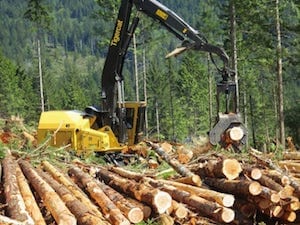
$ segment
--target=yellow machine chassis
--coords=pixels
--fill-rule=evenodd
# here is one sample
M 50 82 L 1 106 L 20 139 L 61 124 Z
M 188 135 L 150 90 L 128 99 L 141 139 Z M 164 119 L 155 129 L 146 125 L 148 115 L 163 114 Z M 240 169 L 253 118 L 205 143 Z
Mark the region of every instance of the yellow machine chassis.
M 43 112 L 40 117 L 37 135 L 38 143 L 41 143 L 47 140 L 49 141 L 49 145 L 57 147 L 65 146 L 70 149 L 74 149 L 77 155 L 87 155 L 93 152 L 112 152 L 121 151 L 127 147 L 127 145 L 133 145 L 136 139 L 143 134 L 136 134 L 135 132 L 138 124 L 138 109 L 147 105 L 143 102 L 126 102 L 125 106 L 128 110 L 128 114 L 127 118 L 131 121 L 131 126 L 128 130 L 128 142 L 125 144 L 120 144 L 112 130 L 108 125 L 96 130 L 91 128 L 96 120 L 95 116 L 85 114 L 84 112 L 78 111 L 51 111 Z

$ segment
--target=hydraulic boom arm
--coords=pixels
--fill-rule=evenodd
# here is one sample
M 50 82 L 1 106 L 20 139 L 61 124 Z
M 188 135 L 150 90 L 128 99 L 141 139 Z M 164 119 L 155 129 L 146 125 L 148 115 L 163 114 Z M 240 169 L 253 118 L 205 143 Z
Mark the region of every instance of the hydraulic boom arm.
M 139 21 L 138 15 L 130 19 L 133 6 L 135 6 L 138 12 L 142 12 L 154 19 L 158 21 L 179 39 L 182 41 L 182 47 L 175 50 L 168 55 L 169 56 L 177 55 L 186 50 L 190 49 L 208 52 L 208 53 L 217 55 L 223 62 L 223 68 L 221 69 L 217 68 L 223 79 L 223 83 L 232 82 L 230 78 L 235 75 L 229 68 L 229 58 L 222 48 L 209 44 L 206 39 L 176 14 L 171 10 L 156 0 L 121 0 L 118 16 L 115 25 L 113 34 L 110 43 L 102 75 L 102 109 L 104 113 L 104 125 L 110 125 L 117 135 L 120 142 L 123 143 L 126 139 L 125 135 L 126 131 L 126 110 L 124 104 L 123 80 L 122 71 L 124 60 L 127 50 Z

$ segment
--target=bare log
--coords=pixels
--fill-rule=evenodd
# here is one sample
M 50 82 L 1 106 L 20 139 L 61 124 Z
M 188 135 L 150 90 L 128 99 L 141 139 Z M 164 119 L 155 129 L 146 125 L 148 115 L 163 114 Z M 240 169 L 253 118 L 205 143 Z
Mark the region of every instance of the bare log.
M 222 179 L 212 178 L 206 178 L 205 181 L 206 184 L 224 192 L 229 193 L 248 196 L 249 195 L 254 195 L 252 196 L 259 195 L 262 191 L 262 189 L 261 184 L 255 181 L 243 180 L 227 180 L 223 178 Z
M 25 220 L 27 224 L 34 224 L 33 220 L 29 214 L 26 209 L 26 207 L 19 188 L 16 175 L 16 170 L 17 164 L 15 160 L 9 155 L 8 155 L 4 158 L 3 162 L 4 182 L 4 189 L 8 212 L 11 218 L 16 220 L 18 221 L 25 222 Z
M 18 185 L 19 185 L 21 194 L 23 198 L 26 208 L 28 212 L 32 218 L 34 222 L 34 224 L 39 225 L 46 225 L 46 223 L 41 212 L 39 207 L 38 206 L 33 194 L 27 181 L 20 168 L 18 164 L 16 164 L 16 169 Z
M 52 177 L 68 188 L 76 198 L 77 198 L 83 203 L 84 203 L 87 208 L 96 216 L 100 218 L 104 221 L 105 220 L 102 214 L 98 209 L 91 201 L 85 193 L 83 192 L 65 175 L 58 170 L 48 162 L 47 161 L 43 161 L 42 164 L 43 169 L 45 170 L 52 175 Z
M 222 206 L 214 202 L 212 202 L 200 197 L 183 190 L 180 190 L 173 186 L 164 184 L 158 181 L 151 179 L 147 180 L 148 182 L 155 187 L 156 187 L 170 194 L 174 200 L 188 205 L 196 209 L 201 213 L 219 222 L 223 222 L 228 223 L 234 220 L 234 211 L 228 208 Z
M 207 162 L 200 164 L 195 173 L 199 175 L 203 178 L 208 176 L 209 177 L 222 178 L 226 178 L 229 180 L 233 180 L 237 178 L 242 171 L 242 168 L 239 162 L 235 159 L 223 159 L 219 158 L 219 159 L 212 160 L 208 160 Z
M 38 170 L 38 174 L 57 192 L 66 205 L 70 210 L 76 217 L 79 225 L 105 225 L 106 223 L 91 212 L 89 210 L 84 204 L 73 195 L 71 191 L 70 191 L 62 184 L 58 183 L 55 179 L 45 172 Z
M 153 210 L 161 214 L 165 212 L 171 205 L 172 200 L 171 196 L 167 193 L 154 188 L 152 188 L 144 184 L 140 183 L 136 183 L 135 181 L 124 178 L 118 175 L 108 171 L 104 170 L 99 170 L 97 173 L 97 177 L 101 178 L 105 183 L 117 190 L 127 194 L 128 195 L 151 206 Z
M 69 173 L 77 178 L 78 180 L 84 187 L 89 193 L 91 196 L 97 203 L 101 209 L 104 214 L 112 224 L 117 225 L 129 225 L 130 223 L 123 215 L 119 208 L 117 208 L 115 204 L 106 196 L 102 189 L 98 186 L 97 182 L 93 180 L 93 178 L 86 173 L 85 173 L 80 169 L 77 167 L 72 167 L 69 169 Z
M 227 207 L 231 207 L 234 203 L 234 196 L 230 194 L 227 194 L 199 187 L 197 187 L 190 185 L 179 183 L 175 181 L 168 180 L 164 180 L 160 179 L 158 181 L 164 184 L 170 185 L 182 190 L 189 192 L 193 194 L 211 201 L 214 201 L 223 206 Z
M 260 194 L 260 196 L 271 201 L 273 203 L 279 203 L 281 198 L 280 199 L 280 194 L 277 192 L 267 187 L 263 186 L 262 185 L 262 190 Z
M 293 152 L 283 152 L 283 158 L 286 160 L 300 160 L 300 152 L 295 151 Z
M 142 179 L 143 179 L 144 175 L 144 174 L 139 173 L 127 170 L 124 169 L 120 167 L 115 167 L 115 166 L 113 167 L 109 167 L 108 169 L 113 172 L 125 178 L 126 178 L 134 180 L 138 182 Z M 102 167 L 102 168 L 100 166 L 100 169 L 105 169 L 104 170 L 106 169 Z
M 115 204 L 122 212 L 127 218 L 131 223 L 138 223 L 142 221 L 144 217 L 143 208 L 138 207 L 134 202 L 127 199 L 122 195 L 109 186 L 104 184 L 105 183 L 98 182 L 98 184 L 100 187 L 104 192 Z
M 162 159 L 166 161 L 174 170 L 184 177 L 195 177 L 199 176 L 197 175 L 192 172 L 187 168 L 183 165 L 179 163 L 176 159 L 170 157 L 164 150 L 164 149 L 157 144 L 156 144 L 149 142 L 147 143 L 150 144 L 153 150 L 162 157 Z M 200 177 L 197 179 L 193 178 L 199 183 L 195 183 L 194 185 L 199 186 L 201 186 L 202 182 L 200 178 Z
M 76 225 L 77 221 L 75 217 L 69 210 L 65 205 L 64 203 L 57 194 L 37 173 L 32 167 L 29 162 L 22 160 L 19 163 L 23 172 L 43 201 L 46 207 L 50 212 L 54 218 L 56 222 L 60 225 L 69 225 L 73 224 Z
M 274 190 L 278 192 L 282 190 L 283 188 L 282 186 L 275 181 L 269 177 L 263 174 L 258 181 L 263 185 L 270 188 L 270 189 Z

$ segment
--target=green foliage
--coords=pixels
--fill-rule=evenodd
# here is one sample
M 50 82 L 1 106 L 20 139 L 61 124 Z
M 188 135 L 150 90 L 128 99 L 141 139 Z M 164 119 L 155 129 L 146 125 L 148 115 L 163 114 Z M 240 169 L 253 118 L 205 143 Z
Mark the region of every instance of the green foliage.
M 39 115 L 39 95 L 38 70 L 36 52 L 34 27 L 47 28 L 51 18 L 51 29 L 41 35 L 46 109 L 82 109 L 88 105 L 99 105 L 101 73 L 105 55 L 112 32 L 120 1 L 104 1 L 100 0 L 70 1 L 47 0 L 9 1 L 1 1 L 0 44 L 3 53 L 0 57 L 0 113 L 6 115 L 19 114 L 27 120 L 37 122 Z M 208 106 L 216 104 L 208 100 L 208 73 L 219 80 L 213 67 L 206 62 L 207 54 L 188 51 L 174 60 L 164 60 L 166 53 L 180 45 L 180 41 L 148 16 L 142 15 L 136 34 L 138 50 L 137 54 L 139 75 L 141 81 L 143 49 L 145 51 L 148 103 L 149 135 L 157 135 L 156 118 L 156 109 L 158 109 L 161 138 L 183 141 L 187 136 L 203 134 L 209 130 Z M 238 71 L 240 82 L 240 111 L 246 115 L 250 140 L 255 137 L 258 146 L 276 140 L 277 121 L 276 108 L 277 104 L 276 91 L 276 47 L 274 3 L 269 1 L 235 1 L 237 25 Z M 286 118 L 287 134 L 294 137 L 295 142 L 299 144 L 298 106 L 300 79 L 299 5 L 296 1 L 286 0 L 280 2 L 282 29 L 284 94 Z M 202 1 L 166 0 L 162 3 L 170 8 L 207 38 L 210 43 L 222 46 L 230 53 L 229 28 L 229 1 Z M 124 69 L 126 100 L 134 100 L 135 87 L 133 50 L 130 45 L 125 62 Z M 142 86 L 140 81 L 140 96 L 144 96 Z

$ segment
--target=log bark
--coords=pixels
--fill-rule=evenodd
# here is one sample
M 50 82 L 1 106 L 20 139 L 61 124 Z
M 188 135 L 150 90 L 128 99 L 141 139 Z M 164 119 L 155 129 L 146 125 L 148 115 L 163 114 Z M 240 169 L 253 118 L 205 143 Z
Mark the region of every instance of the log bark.
M 164 213 L 171 205 L 172 200 L 171 196 L 167 193 L 154 188 L 152 188 L 144 184 L 135 182 L 135 181 L 124 178 L 114 173 L 104 170 L 100 170 L 97 172 L 97 176 L 101 179 L 107 184 L 117 190 L 124 193 L 137 200 L 147 204 L 155 211 L 160 214 Z
M 235 194 L 240 195 L 244 195 L 248 196 L 251 195 L 255 196 L 261 194 L 262 190 L 261 184 L 255 181 L 243 180 L 231 180 L 212 178 L 205 178 L 205 183 L 210 186 L 222 191 L 223 192 Z
M 209 160 L 204 163 L 200 164 L 200 165 L 195 173 L 199 175 L 203 178 L 208 176 L 209 177 L 222 178 L 226 178 L 229 180 L 233 180 L 237 178 L 242 171 L 242 168 L 239 162 L 235 159 L 223 159 L 219 158 L 221 159 Z
M 59 225 L 72 225 L 72 224 L 76 225 L 77 221 L 75 217 L 69 210 L 65 205 L 64 203 L 50 185 L 43 180 L 37 173 L 30 164 L 29 162 L 22 160 L 19 163 L 23 172 L 36 191 L 43 201 L 46 207 Z
M 283 188 L 282 186 L 275 181 L 269 177 L 263 174 L 262 175 L 258 181 L 264 186 L 269 187 L 269 188 L 278 192 L 282 190 Z
M 233 206 L 234 209 L 244 215 L 245 217 L 250 218 L 255 214 L 257 210 L 256 206 L 252 203 L 248 201 L 241 199 L 236 199 Z
M 84 203 L 87 208 L 96 216 L 100 218 L 104 221 L 105 220 L 103 215 L 102 214 L 98 209 L 91 201 L 85 193 L 83 192 L 65 175 L 58 170 L 52 165 L 48 162 L 47 161 L 43 161 L 42 164 L 43 169 L 47 171 L 49 174 L 66 187 L 67 187 L 69 191 L 71 191 L 73 195 L 77 198 L 83 203 Z
M 20 190 L 22 196 L 27 210 L 34 222 L 34 224 L 39 225 L 46 225 L 46 223 L 41 212 L 39 207 L 38 206 L 34 196 L 27 181 L 20 168 L 16 163 L 17 180 Z
M 262 187 L 262 192 L 261 190 L 260 196 L 266 199 L 270 200 L 270 202 L 275 203 L 279 203 L 281 198 L 279 193 L 267 187 L 263 186 Z
M 175 181 L 168 180 L 164 180 L 160 179 L 158 181 L 164 184 L 170 185 L 182 190 L 189 192 L 193 194 L 211 201 L 214 201 L 219 204 L 226 207 L 230 207 L 233 206 L 234 202 L 235 199 L 233 195 L 229 194 L 221 193 L 216 191 L 190 185 L 179 183 Z M 147 180 L 147 178 L 144 179 Z
M 115 204 L 108 198 L 103 191 L 98 185 L 96 181 L 89 175 L 85 173 L 80 169 L 77 167 L 72 166 L 69 170 L 69 174 L 70 174 L 76 177 L 77 179 L 81 184 L 87 190 L 91 196 L 97 203 L 101 209 L 104 214 L 112 224 L 117 225 L 129 225 L 130 223 L 123 215 L 119 208 L 117 208 Z
M 7 155 L 4 159 L 3 161 L 4 183 L 4 191 L 7 205 L 7 209 L 8 213 L 12 220 L 13 219 L 21 222 L 25 222 L 28 224 L 34 224 L 33 220 L 29 214 L 26 209 L 26 207 L 19 188 L 17 180 L 16 173 L 17 164 L 15 160 L 13 159 L 11 155 Z
M 104 184 L 105 183 L 98 182 L 98 184 L 103 191 L 114 203 L 122 212 L 127 218 L 131 223 L 137 223 L 141 222 L 144 218 L 143 207 L 139 207 L 131 201 L 129 200 L 109 186 Z
M 164 150 L 164 149 L 157 144 L 156 144 L 149 142 L 147 143 L 150 144 L 152 148 L 157 154 L 161 156 L 163 160 L 164 160 L 178 173 L 184 177 L 196 177 L 199 176 L 195 174 L 183 165 L 179 163 L 176 159 L 170 157 Z M 200 177 L 197 179 L 193 178 L 198 182 L 193 185 L 200 186 L 201 186 L 202 182 L 200 178 Z
M 300 152 L 294 151 L 296 152 L 283 152 L 283 159 L 288 160 L 300 160 Z
M 247 176 L 253 179 L 254 180 L 258 180 L 260 179 L 262 175 L 262 171 L 258 168 L 255 168 L 254 166 L 254 168 L 250 166 L 244 166 L 243 169 L 243 173 Z
M 228 223 L 234 220 L 234 211 L 228 208 L 222 206 L 214 202 L 212 202 L 198 196 L 190 194 L 189 192 L 177 189 L 177 188 L 170 185 L 163 184 L 160 182 L 153 180 L 149 180 L 149 183 L 155 187 L 156 187 L 170 194 L 174 200 L 186 204 L 195 209 L 206 216 L 210 217 L 219 222 L 223 222 Z
M 59 195 L 61 199 L 65 202 L 66 205 L 75 216 L 77 218 L 78 222 L 79 225 L 105 225 L 106 223 L 95 215 L 79 200 L 73 195 L 71 191 L 68 190 L 64 185 L 59 183 L 51 176 L 45 172 L 38 170 L 38 173 Z

